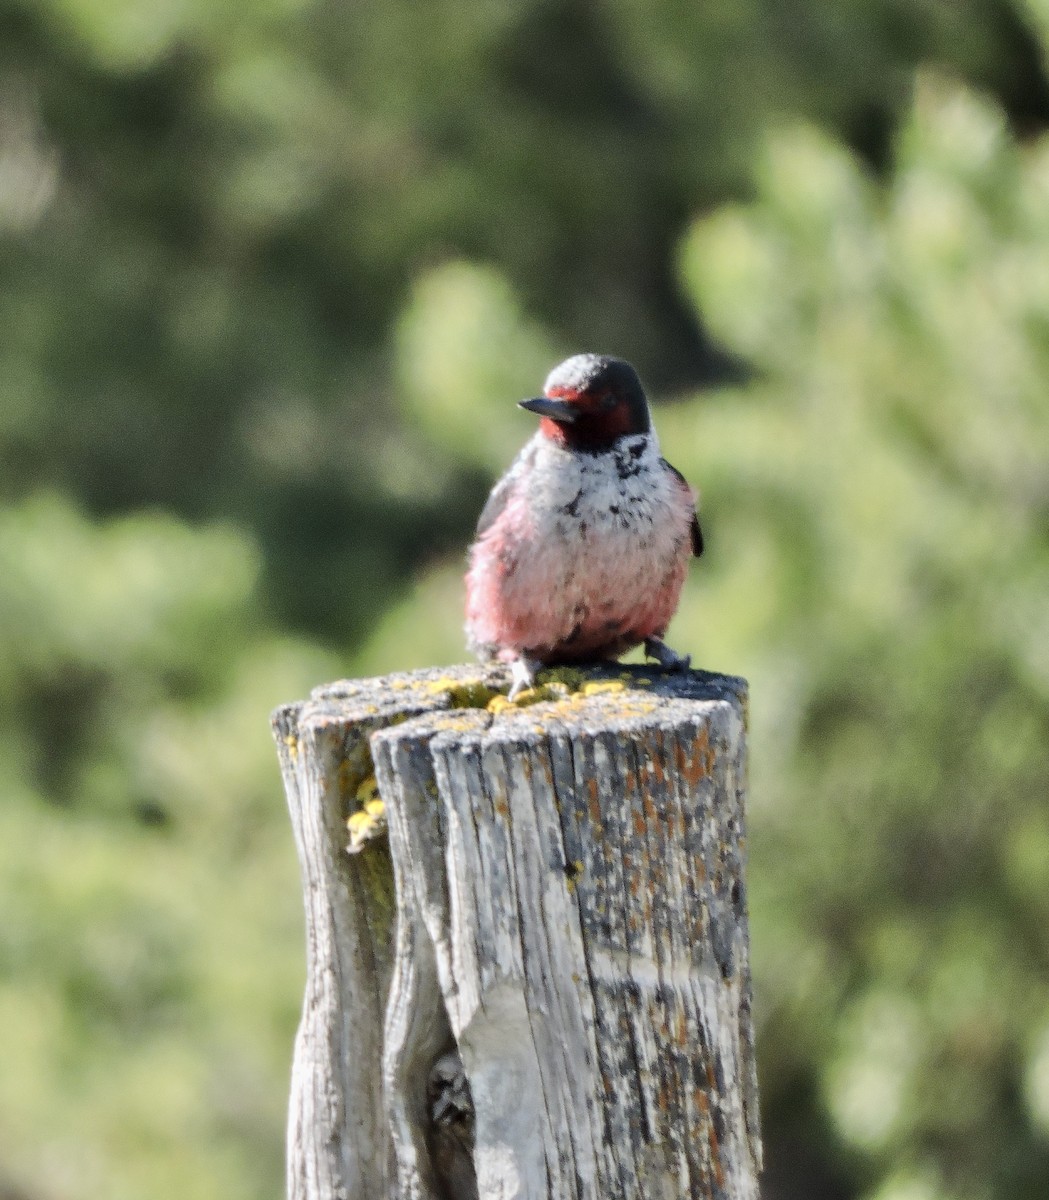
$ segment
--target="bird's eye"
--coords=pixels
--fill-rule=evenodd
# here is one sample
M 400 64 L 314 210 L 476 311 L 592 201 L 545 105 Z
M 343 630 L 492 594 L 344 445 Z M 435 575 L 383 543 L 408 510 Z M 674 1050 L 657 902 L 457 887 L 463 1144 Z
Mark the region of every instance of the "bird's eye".
M 606 393 L 600 398 L 599 407 L 601 411 L 609 411 L 615 408 L 618 403 L 618 398 L 612 393 Z

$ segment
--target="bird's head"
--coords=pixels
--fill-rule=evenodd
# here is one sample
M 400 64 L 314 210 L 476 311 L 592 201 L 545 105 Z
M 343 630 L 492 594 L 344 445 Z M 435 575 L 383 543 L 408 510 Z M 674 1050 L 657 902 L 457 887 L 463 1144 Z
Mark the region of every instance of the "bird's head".
M 551 371 L 546 380 L 542 397 L 520 401 L 520 406 L 539 415 L 541 432 L 559 445 L 576 450 L 598 451 L 609 448 L 618 438 L 632 434 L 647 433 L 651 427 L 648 403 L 640 381 L 633 367 L 623 359 L 582 353 L 567 359 Z

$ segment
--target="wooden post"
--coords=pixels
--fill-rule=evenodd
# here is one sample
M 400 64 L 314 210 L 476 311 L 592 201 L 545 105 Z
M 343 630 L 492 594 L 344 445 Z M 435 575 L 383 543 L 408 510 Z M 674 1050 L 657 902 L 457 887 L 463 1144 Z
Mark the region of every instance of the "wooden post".
M 698 671 L 682 675 L 613 665 L 542 674 L 539 703 L 508 706 L 504 670 L 460 667 L 334 684 L 273 716 L 303 877 L 307 924 L 307 986 L 294 1060 L 288 1139 L 288 1191 L 290 1200 L 757 1200 L 760 1156 L 744 876 L 745 682 Z M 346 820 L 366 797 L 374 773 L 389 835 L 377 818 L 354 818 L 361 850 L 349 855 Z

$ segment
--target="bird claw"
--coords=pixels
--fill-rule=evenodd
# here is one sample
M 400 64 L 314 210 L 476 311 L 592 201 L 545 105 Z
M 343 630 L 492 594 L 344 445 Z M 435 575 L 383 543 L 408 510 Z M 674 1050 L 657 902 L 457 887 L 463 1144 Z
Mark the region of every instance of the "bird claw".
M 656 660 L 663 669 L 674 672 L 685 672 L 689 670 L 692 657 L 679 655 L 658 638 L 648 638 L 644 644 L 644 653 L 648 657 Z
M 534 686 L 536 673 L 541 665 L 538 661 L 523 655 L 513 661 L 511 668 L 511 686 L 508 696 L 508 701 L 514 701 L 521 692 Z

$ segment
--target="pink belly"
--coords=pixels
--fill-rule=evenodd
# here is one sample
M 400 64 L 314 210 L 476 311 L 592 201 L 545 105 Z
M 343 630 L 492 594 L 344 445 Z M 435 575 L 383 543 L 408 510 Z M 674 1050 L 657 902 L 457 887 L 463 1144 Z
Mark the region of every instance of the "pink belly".
M 677 607 L 687 568 L 688 550 L 683 538 L 669 557 L 664 554 L 661 568 L 644 557 L 633 571 L 623 560 L 556 562 L 541 554 L 528 563 L 508 553 L 476 556 L 467 578 L 467 629 L 472 643 L 507 660 L 523 653 L 550 662 L 617 656 L 648 638 L 662 636 Z

